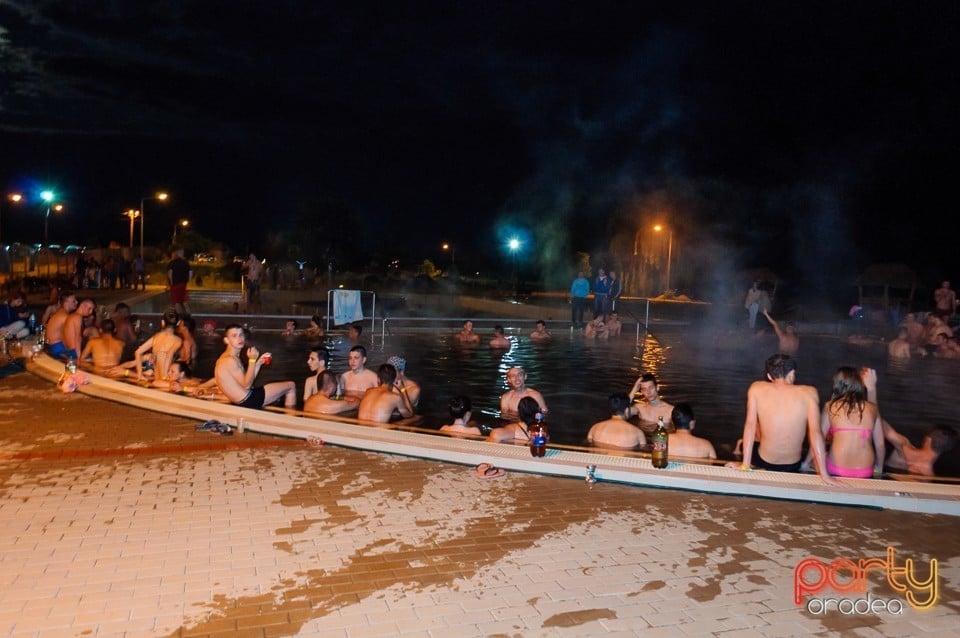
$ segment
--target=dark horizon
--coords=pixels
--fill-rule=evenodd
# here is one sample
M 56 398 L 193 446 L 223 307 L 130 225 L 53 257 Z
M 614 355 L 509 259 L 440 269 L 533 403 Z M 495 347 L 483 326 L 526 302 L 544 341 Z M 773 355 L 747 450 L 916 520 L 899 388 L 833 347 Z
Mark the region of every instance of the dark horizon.
M 169 204 L 147 206 L 147 243 L 168 237 L 177 218 L 190 218 L 197 231 L 237 251 L 286 249 L 351 253 L 443 262 L 442 242 L 453 243 L 460 268 L 509 271 L 513 259 L 503 245 L 514 232 L 526 239 L 518 267 L 542 271 L 550 282 L 570 281 L 577 252 L 588 252 L 603 266 L 612 251 L 631 259 L 635 239 L 649 260 L 661 250 L 646 230 L 656 221 L 673 228 L 676 282 L 688 267 L 701 288 L 753 268 L 768 267 L 804 296 L 843 296 L 857 274 L 873 262 L 902 262 L 913 268 L 925 289 L 952 277 L 952 234 L 929 227 L 948 224 L 954 189 L 949 177 L 960 135 L 953 109 L 957 101 L 957 7 L 951 3 L 723 3 L 687 2 L 673 6 L 562 2 L 453 7 L 428 2 L 352 7 L 252 2 L 243 14 L 172 0 L 145 7 L 55 2 L 30 10 L 0 2 L 0 183 L 7 192 L 42 186 L 56 190 L 68 213 L 50 221 L 50 241 L 127 245 L 128 223 L 121 213 L 160 188 L 171 192 Z M 2 240 L 41 241 L 43 222 L 35 204 L 15 207 L 3 201 Z M 312 235 L 296 231 L 296 220 L 314 221 Z

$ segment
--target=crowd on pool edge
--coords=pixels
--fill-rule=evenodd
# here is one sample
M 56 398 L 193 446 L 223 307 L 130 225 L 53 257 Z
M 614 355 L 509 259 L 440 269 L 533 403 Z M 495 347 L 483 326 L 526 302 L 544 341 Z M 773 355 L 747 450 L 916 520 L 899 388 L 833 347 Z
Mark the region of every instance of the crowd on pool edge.
M 766 363 L 766 379 L 752 383 L 747 393 L 747 413 L 739 448 L 743 460 L 727 467 L 792 472 L 814 469 L 827 484 L 838 484 L 836 477 L 868 478 L 882 474 L 884 468 L 931 476 L 936 459 L 956 445 L 957 431 L 939 424 L 931 428 L 917 447 L 879 415 L 875 370 L 840 367 L 834 375 L 831 396 L 820 409 L 816 388 L 796 383 L 796 365 L 790 354 L 796 347 L 770 357 Z M 216 362 L 214 378 L 204 381 L 192 378 L 190 368 L 197 355 L 194 319 L 171 308 L 162 316 L 159 330 L 134 349 L 132 360 L 122 361 L 123 353 L 138 341 L 139 323 L 124 303 L 117 304 L 110 318 L 98 317 L 94 300 L 65 291 L 46 308 L 39 323 L 45 330 L 47 352 L 106 376 L 128 378 L 160 388 L 257 408 L 282 401 L 286 408 L 297 407 L 297 387 L 292 380 L 255 385 L 256 377 L 272 356 L 246 344 L 247 332 L 239 323 L 227 326 L 223 333 L 225 350 Z M 304 411 L 336 415 L 355 410 L 359 420 L 382 423 L 414 415 L 420 392 L 420 386 L 407 377 L 403 358 L 392 357 L 375 371 L 368 369 L 365 348 L 357 343 L 348 353 L 348 370 L 337 377 L 329 368 L 329 352 L 321 346 L 311 350 L 306 363 L 312 372 L 303 389 Z M 692 407 L 684 402 L 673 406 L 660 399 L 655 376 L 646 374 L 638 378 L 628 393 L 613 393 L 609 398 L 610 417 L 590 427 L 587 442 L 600 447 L 635 449 L 646 444 L 643 424 L 653 424 L 660 418 L 670 425 L 670 454 L 685 458 L 716 459 L 712 443 L 692 434 L 696 422 Z M 506 372 L 507 390 L 501 399 L 501 415 L 517 419 L 486 434 L 491 441 L 522 441 L 529 438 L 528 429 L 537 413 L 549 412 L 542 394 L 526 385 L 526 372 L 515 366 Z M 927 315 L 923 324 L 911 313 L 904 318 L 900 334 L 907 339 L 952 337 L 949 307 L 956 308 L 956 298 L 946 280 L 936 294 L 938 311 Z M 30 331 L 25 295 L 15 292 L 0 309 L 3 338 L 24 338 Z M 470 397 L 458 396 L 450 401 L 451 424 L 439 428 L 445 434 L 481 436 L 482 429 L 470 423 Z M 600 300 L 595 318 L 606 327 L 619 324 L 612 301 Z M 453 338 L 464 345 L 482 341 L 469 320 Z M 537 321 L 529 339 L 542 342 L 552 338 L 544 321 Z M 488 343 L 492 349 L 511 346 L 499 325 Z M 303 335 L 323 335 L 320 318 L 314 317 Z M 357 342 L 363 327 L 351 324 L 348 337 Z M 759 310 L 774 326 L 782 346 L 785 340 L 765 308 Z M 288 321 L 283 334 L 297 335 L 295 321 Z M 941 345 L 928 343 L 925 351 L 937 357 Z M 890 358 L 897 358 L 894 343 L 890 343 Z M 805 460 L 800 458 L 806 441 L 808 450 Z M 584 336 L 593 336 L 585 323 Z

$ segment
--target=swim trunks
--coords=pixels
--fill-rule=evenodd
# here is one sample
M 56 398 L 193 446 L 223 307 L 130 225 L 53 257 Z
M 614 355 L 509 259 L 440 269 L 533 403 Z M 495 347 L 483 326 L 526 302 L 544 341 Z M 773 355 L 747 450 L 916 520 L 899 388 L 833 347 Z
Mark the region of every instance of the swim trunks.
M 172 284 L 170 287 L 170 300 L 172 304 L 185 303 L 188 301 L 187 288 L 187 283 L 181 284 Z
M 827 471 L 830 475 L 851 478 L 872 478 L 874 470 L 872 466 L 861 468 L 848 468 L 841 466 L 834 465 L 828 457 L 826 460 L 826 467 Z
M 257 387 L 250 390 L 245 398 L 240 402 L 235 405 L 242 407 L 261 409 L 264 407 L 265 395 L 265 389 L 262 387 Z
M 797 462 L 788 464 L 774 464 L 766 461 L 759 455 L 759 442 L 754 442 L 752 465 L 760 469 L 783 472 L 798 473 L 800 470 L 801 462 L 799 459 Z
M 67 349 L 63 342 L 57 342 L 48 345 L 48 352 L 52 355 L 59 358 L 72 358 L 77 359 L 78 355 L 76 351 L 72 349 Z

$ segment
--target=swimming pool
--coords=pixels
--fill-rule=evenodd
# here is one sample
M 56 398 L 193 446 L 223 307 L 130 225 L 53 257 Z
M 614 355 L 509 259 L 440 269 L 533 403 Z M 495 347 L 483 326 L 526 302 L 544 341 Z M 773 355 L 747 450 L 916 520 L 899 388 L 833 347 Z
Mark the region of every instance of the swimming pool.
M 425 427 L 435 428 L 450 421 L 446 402 L 459 393 L 472 397 L 475 422 L 496 426 L 499 420 L 499 397 L 506 389 L 504 373 L 512 365 L 522 365 L 528 373 L 528 384 L 543 393 L 550 409 L 548 420 L 552 442 L 584 446 L 586 432 L 593 423 L 607 417 L 607 397 L 614 391 L 627 391 L 641 371 L 658 375 L 662 397 L 670 402 L 691 402 L 697 417 L 696 433 L 711 440 L 721 458 L 732 458 L 732 448 L 742 431 L 746 390 L 750 383 L 762 377 L 764 360 L 776 350 L 776 338 L 766 335 L 725 334 L 720 338 L 710 331 L 694 332 L 682 327 L 661 328 L 638 349 L 631 334 L 605 342 L 587 342 L 579 335 L 556 329 L 552 341 L 545 343 L 530 342 L 527 322 L 517 322 L 518 329 L 506 326 L 515 343 L 509 351 L 493 350 L 486 346 L 464 347 L 453 342 L 451 329 L 443 328 L 431 334 L 398 335 L 361 341 L 368 351 L 368 367 L 374 369 L 395 354 L 407 359 L 407 374 L 423 387 L 419 410 Z M 911 361 L 905 365 L 888 365 L 884 346 L 854 347 L 835 337 L 804 336 L 798 357 L 798 382 L 816 386 L 822 401 L 829 396 L 831 375 L 839 365 L 866 366 L 877 368 L 881 411 L 893 426 L 917 444 L 929 426 L 938 423 L 960 429 L 960 420 L 954 408 L 956 388 L 960 378 L 959 362 L 929 359 Z M 299 396 L 308 371 L 305 363 L 310 342 L 302 337 L 283 338 L 280 334 L 255 332 L 249 342 L 274 354 L 273 366 L 262 369 L 258 383 L 289 378 L 297 382 Z M 223 351 L 221 337 L 197 337 L 201 347 L 198 375 L 211 375 L 214 359 Z M 346 356 L 351 344 L 341 336 L 327 339 L 334 372 L 346 371 Z M 943 475 L 960 476 L 960 449 L 942 456 L 936 468 Z

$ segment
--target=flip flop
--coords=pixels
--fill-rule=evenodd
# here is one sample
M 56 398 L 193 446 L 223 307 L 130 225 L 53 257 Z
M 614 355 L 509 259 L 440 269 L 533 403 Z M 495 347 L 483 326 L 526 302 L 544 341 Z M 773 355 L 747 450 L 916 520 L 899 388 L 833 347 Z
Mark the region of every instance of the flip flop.
M 505 475 L 505 471 L 488 463 L 482 463 L 475 469 L 475 477 L 479 479 L 492 479 L 501 477 Z
M 229 425 L 220 423 L 213 430 L 225 436 L 233 436 L 233 431 Z
M 216 430 L 220 423 L 216 420 L 211 419 L 196 427 L 196 431 L 212 431 Z

